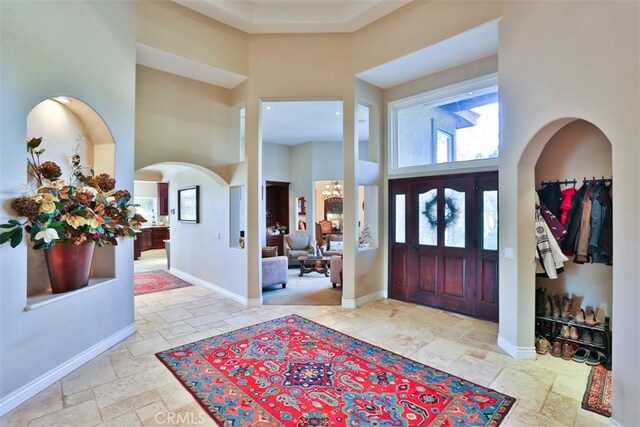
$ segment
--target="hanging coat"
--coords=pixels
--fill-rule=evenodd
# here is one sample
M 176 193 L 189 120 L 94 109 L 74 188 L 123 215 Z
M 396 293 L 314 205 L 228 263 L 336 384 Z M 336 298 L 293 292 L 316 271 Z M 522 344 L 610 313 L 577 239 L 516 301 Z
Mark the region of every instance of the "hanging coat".
M 543 186 L 538 192 L 540 200 L 540 204 L 545 205 L 556 217 L 560 217 L 560 206 L 562 195 L 561 197 L 560 184 L 558 183 L 551 183 Z
M 591 196 L 591 189 L 593 188 L 593 184 L 589 183 L 588 186 L 581 203 L 582 203 L 582 212 L 580 220 L 579 233 L 577 241 L 577 246 L 575 250 L 575 254 L 574 263 L 583 264 L 589 260 L 588 249 L 590 232 L 591 212 L 592 203 Z
M 583 184 L 573 197 L 571 206 L 567 218 L 567 223 L 565 224 L 565 228 L 568 232 L 566 237 L 562 242 L 561 246 L 565 254 L 574 254 L 576 250 L 578 237 L 580 230 L 580 224 L 582 213 L 582 200 L 588 188 L 588 185 Z
M 572 203 L 573 198 L 576 193 L 575 187 L 562 190 L 561 195 L 562 199 L 560 205 L 560 222 L 563 226 L 566 225 L 568 219 L 569 213 Z
M 612 239 L 613 234 L 612 227 L 613 206 L 612 199 L 612 185 L 607 186 L 607 200 L 604 202 L 607 203 L 607 208 L 604 216 L 602 230 L 598 244 L 601 251 L 607 258 L 605 263 L 609 265 L 613 265 L 613 255 L 612 248 L 613 250 Z
M 564 262 L 568 261 L 568 258 L 564 256 L 559 245 L 553 236 L 550 229 L 542 216 L 540 212 L 539 206 L 536 206 L 535 213 L 536 250 L 535 263 L 536 261 L 536 273 L 545 273 L 551 279 L 556 279 L 558 272 L 564 271 Z M 538 201 L 536 194 L 536 203 Z

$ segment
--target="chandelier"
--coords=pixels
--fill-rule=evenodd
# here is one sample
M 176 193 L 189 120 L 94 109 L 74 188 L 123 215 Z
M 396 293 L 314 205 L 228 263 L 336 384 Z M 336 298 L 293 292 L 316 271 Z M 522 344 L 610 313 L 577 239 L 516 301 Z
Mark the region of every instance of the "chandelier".
M 321 194 L 322 194 L 323 199 L 333 198 L 335 197 L 339 198 L 343 198 L 342 186 L 342 182 L 337 180 L 330 183 L 324 185 L 324 189 Z

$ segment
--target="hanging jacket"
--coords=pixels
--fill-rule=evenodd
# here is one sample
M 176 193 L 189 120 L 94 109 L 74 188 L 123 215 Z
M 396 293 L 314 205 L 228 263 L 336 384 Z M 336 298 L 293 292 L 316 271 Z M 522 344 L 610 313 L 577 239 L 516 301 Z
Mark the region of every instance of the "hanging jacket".
M 566 236 L 567 232 L 563 226 L 553 213 L 543 204 L 540 207 L 540 212 L 544 220 L 548 226 L 552 235 L 553 235 L 557 242 L 561 242 Z
M 580 225 L 582 213 L 582 200 L 589 185 L 583 184 L 573 197 L 571 207 L 568 214 L 565 228 L 568 233 L 561 245 L 565 254 L 574 254 L 576 250 L 578 237 L 580 230 Z
M 550 229 L 542 216 L 538 205 L 536 205 L 535 214 L 536 255 L 535 253 L 536 273 L 544 273 L 551 279 L 556 279 L 558 272 L 564 271 L 564 262 L 569 261 L 562 253 L 559 245 L 553 236 Z M 539 202 L 537 195 L 536 196 L 536 202 Z
M 574 263 L 583 264 L 589 260 L 588 250 L 590 230 L 591 209 L 592 203 L 591 196 L 592 182 L 588 186 L 581 203 L 582 203 L 582 212 L 580 220 L 580 229 L 577 242 L 577 246 L 575 250 L 575 254 Z
M 576 193 L 575 187 L 562 190 L 561 195 L 562 199 L 560 205 L 560 222 L 563 226 L 566 225 L 568 219 L 569 213 L 572 203 L 573 198 Z
M 591 230 L 588 245 L 588 253 L 594 263 L 604 263 L 607 261 L 606 256 L 601 250 L 599 246 L 599 242 L 602 230 L 604 218 L 608 205 L 608 198 L 607 189 L 604 181 L 598 181 L 591 190 L 590 194 L 592 202 L 591 211 L 590 224 Z
M 561 197 L 560 184 L 558 183 L 551 183 L 543 186 L 538 192 L 540 200 L 540 204 L 545 205 L 556 217 L 560 217 L 560 206 L 562 195 Z
M 609 265 L 613 265 L 613 255 L 612 248 L 613 250 L 612 239 L 613 234 L 612 227 L 613 206 L 612 199 L 612 185 L 607 186 L 607 200 L 604 201 L 607 205 L 603 221 L 602 230 L 598 244 L 598 246 L 605 257 L 605 263 Z

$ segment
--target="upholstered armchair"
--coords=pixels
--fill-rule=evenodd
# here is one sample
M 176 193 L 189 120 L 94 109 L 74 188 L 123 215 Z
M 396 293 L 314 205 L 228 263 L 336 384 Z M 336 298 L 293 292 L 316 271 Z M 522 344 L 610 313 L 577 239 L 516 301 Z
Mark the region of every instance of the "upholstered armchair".
M 289 234 L 284 236 L 284 252 L 288 259 L 288 266 L 295 266 L 299 265 L 298 257 L 308 255 L 308 247 L 314 247 L 311 235 L 305 234 Z
M 276 256 L 272 257 L 262 258 L 261 262 L 262 264 L 262 287 L 264 287 L 281 284 L 285 289 L 288 281 L 288 260 L 286 256 Z
M 323 256 L 343 255 L 343 236 L 339 234 L 330 234 L 325 236 L 325 241 L 321 249 Z
M 334 288 L 339 284 L 342 285 L 342 277 L 343 277 L 342 273 L 343 259 L 342 255 L 335 255 L 330 257 L 330 280 Z

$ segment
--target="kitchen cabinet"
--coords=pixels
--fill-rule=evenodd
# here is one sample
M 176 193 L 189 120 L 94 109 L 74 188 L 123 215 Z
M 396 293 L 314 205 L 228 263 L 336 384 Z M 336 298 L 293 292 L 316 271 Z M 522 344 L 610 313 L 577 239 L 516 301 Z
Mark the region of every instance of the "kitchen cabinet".
M 140 235 L 139 236 L 141 241 L 140 242 L 140 250 L 143 251 L 147 250 L 152 248 L 152 229 L 150 228 L 143 228 Z
M 157 184 L 158 206 L 158 215 L 163 216 L 169 215 L 169 205 L 168 201 L 169 197 L 169 183 L 158 182 Z
M 169 227 L 151 227 L 151 249 L 165 249 L 164 240 L 169 239 Z

